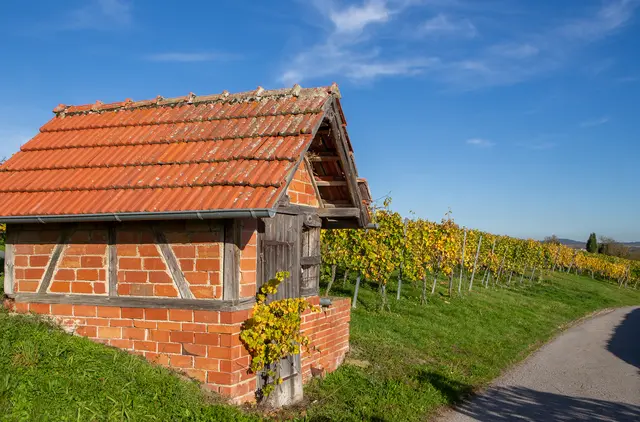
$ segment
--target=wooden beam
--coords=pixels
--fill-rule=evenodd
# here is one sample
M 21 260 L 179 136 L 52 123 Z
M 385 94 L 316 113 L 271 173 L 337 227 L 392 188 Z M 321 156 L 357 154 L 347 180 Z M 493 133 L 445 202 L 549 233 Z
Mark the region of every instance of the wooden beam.
M 108 279 L 109 289 L 108 294 L 112 297 L 118 296 L 117 287 L 117 279 L 118 269 L 117 260 L 116 229 L 115 225 L 111 224 L 108 229 Z
M 19 293 L 11 296 L 16 302 L 21 303 L 70 304 L 82 305 L 103 306 L 138 308 L 156 308 L 179 309 L 232 311 L 250 309 L 255 302 L 255 298 L 250 298 L 239 300 L 230 301 L 224 300 L 212 300 L 153 298 L 127 297 L 122 296 L 116 297 L 84 295 L 75 295 L 28 293 Z
M 322 207 L 324 202 L 322 198 L 316 182 L 316 177 L 313 171 L 313 168 L 309 161 L 307 157 L 304 158 L 304 163 L 309 176 L 310 180 L 318 201 L 321 207 Z
M 316 183 L 318 187 L 326 187 L 343 186 L 347 186 L 349 182 L 342 180 L 344 181 L 324 181 L 316 180 Z
M 38 293 L 46 293 L 52 280 L 56 267 L 57 269 L 58 262 L 64 250 L 64 247 L 67 245 L 72 234 L 75 230 L 68 228 L 63 230 L 61 234 L 60 241 L 55 247 L 53 253 L 46 270 L 41 283 L 38 290 Z
M 337 102 L 335 99 L 332 103 L 332 113 L 330 113 L 330 124 L 336 143 L 336 148 L 341 160 L 341 162 L 350 197 L 354 206 L 360 207 L 361 203 L 357 183 L 355 170 L 349 155 L 349 150 L 345 136 L 343 132 L 343 123 L 338 108 Z
M 335 155 L 327 156 L 310 155 L 308 158 L 310 162 L 335 162 L 340 161 L 340 157 Z
M 236 220 L 228 220 L 224 225 L 223 270 L 223 300 L 238 300 L 240 293 L 240 261 L 241 257 L 240 253 L 241 233 L 240 221 Z
M 298 205 L 293 204 L 286 206 L 278 206 L 275 211 L 280 214 L 298 215 L 305 214 L 317 214 L 318 209 L 310 206 Z
M 349 208 L 326 208 L 318 210 L 318 215 L 322 218 L 333 218 L 337 219 L 342 218 L 359 218 L 361 213 L 360 208 L 351 207 Z
M 14 252 L 13 237 L 12 232 L 9 225 L 7 228 L 7 236 L 6 240 L 5 249 L 4 288 L 4 293 L 8 295 L 13 294 L 14 290 Z
M 163 256 L 176 287 L 182 299 L 195 299 L 187 283 L 176 257 L 167 241 L 166 237 L 163 232 L 154 226 L 153 230 L 156 238 L 156 242 Z

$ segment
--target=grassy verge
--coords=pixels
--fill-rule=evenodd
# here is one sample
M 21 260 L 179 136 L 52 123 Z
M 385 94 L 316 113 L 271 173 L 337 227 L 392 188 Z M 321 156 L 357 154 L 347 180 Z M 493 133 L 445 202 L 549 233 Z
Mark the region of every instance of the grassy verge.
M 551 281 L 525 288 L 478 288 L 470 295 L 450 300 L 443 296 L 444 286 L 428 305 L 419 305 L 419 288 L 412 286 L 403 286 L 403 299 L 396 301 L 394 291 L 389 292 L 392 312 L 376 312 L 380 300 L 378 293 L 370 289 L 361 289 L 360 302 L 353 316 L 350 361 L 354 363 L 345 365 L 322 381 L 309 386 L 306 393 L 310 406 L 307 410 L 308 420 L 344 420 L 415 421 L 424 420 L 441 406 L 455 403 L 478 387 L 484 386 L 507 368 L 521 360 L 556 333 L 567 323 L 601 308 L 640 304 L 640 292 L 622 289 L 584 277 L 563 274 L 554 276 Z M 351 288 L 345 288 L 339 293 L 351 295 Z
M 121 420 L 144 421 L 170 421 L 185 420 L 202 421 L 253 420 L 252 416 L 244 415 L 235 407 L 213 403 L 205 398 L 196 384 L 182 380 L 166 369 L 148 364 L 141 358 L 76 337 L 69 336 L 48 324 L 30 316 L 11 316 L 0 310 L 0 410 L 0 419 L 11 421 L 33 420 L 60 421 Z
M 279 416 L 315 421 L 334 420 L 358 420 L 403 421 L 424 420 L 441 406 L 456 402 L 474 389 L 484 385 L 552 336 L 566 323 L 598 309 L 640 303 L 640 292 L 626 290 L 582 277 L 559 275 L 549 282 L 524 288 L 478 288 L 473 294 L 449 300 L 443 296 L 444 285 L 426 306 L 419 305 L 419 288 L 409 285 L 403 286 L 403 298 L 397 303 L 393 289 L 389 292 L 391 311 L 379 312 L 379 295 L 374 289 L 363 287 L 360 291 L 360 300 L 352 322 L 352 351 L 348 363 L 322 381 L 313 382 L 306 390 L 307 399 L 304 414 L 300 408 L 287 410 Z M 68 336 L 50 325 L 30 316 L 11 316 L 0 310 L 0 410 L 1 420 L 207 420 L 211 421 L 254 420 L 254 416 L 204 396 L 195 383 L 184 381 L 165 369 L 148 364 L 140 358 L 75 337 Z M 341 279 L 335 288 L 338 294 L 351 295 L 352 287 L 341 287 Z

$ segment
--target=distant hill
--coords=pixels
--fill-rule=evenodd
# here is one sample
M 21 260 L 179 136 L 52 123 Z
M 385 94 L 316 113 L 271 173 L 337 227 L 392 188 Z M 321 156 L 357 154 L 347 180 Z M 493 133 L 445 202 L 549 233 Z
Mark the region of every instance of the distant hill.
M 586 246 L 586 242 L 582 241 L 575 241 L 577 240 L 558 238 L 559 242 L 564 245 L 568 246 L 572 248 L 585 248 Z
M 630 255 L 630 259 L 640 260 L 640 242 L 620 242 L 628 247 L 629 247 Z M 560 243 L 574 249 L 583 249 L 587 246 L 585 241 L 578 241 L 570 239 L 563 239 L 559 238 Z

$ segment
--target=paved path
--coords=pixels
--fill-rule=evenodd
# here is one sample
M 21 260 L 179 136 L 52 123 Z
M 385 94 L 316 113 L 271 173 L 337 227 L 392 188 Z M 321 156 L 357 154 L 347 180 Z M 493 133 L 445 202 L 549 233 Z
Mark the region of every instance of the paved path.
M 640 422 L 640 307 L 618 309 L 595 317 L 573 327 L 542 348 L 518 367 L 496 381 L 488 390 L 452 411 L 445 413 L 439 420 L 443 422 L 484 421 L 633 421 Z

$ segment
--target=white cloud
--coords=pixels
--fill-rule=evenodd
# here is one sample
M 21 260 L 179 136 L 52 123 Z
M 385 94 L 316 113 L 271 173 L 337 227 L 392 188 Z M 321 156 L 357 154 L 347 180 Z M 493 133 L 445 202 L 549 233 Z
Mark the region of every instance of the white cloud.
M 466 141 L 466 144 L 469 145 L 480 148 L 489 148 L 494 146 L 496 144 L 493 142 L 485 139 L 479 138 L 471 138 Z
M 441 13 L 424 22 L 419 28 L 418 32 L 423 35 L 445 35 L 465 37 L 471 38 L 477 36 L 477 28 L 467 19 L 453 20 L 444 14 Z
M 145 56 L 145 60 L 160 62 L 182 62 L 184 63 L 193 62 L 228 61 L 233 60 L 239 57 L 231 54 L 210 52 L 166 52 L 164 53 L 156 53 Z
M 61 29 L 74 30 L 88 29 L 97 30 L 108 30 L 130 26 L 133 22 L 132 7 L 130 2 L 126 0 L 92 0 L 84 2 L 83 6 L 70 12 L 66 21 L 61 27 Z
M 631 19 L 638 4 L 638 0 L 619 0 L 607 2 L 593 17 L 577 19 L 561 27 L 558 32 L 563 36 L 569 38 L 589 41 L 598 39 L 603 37 L 627 24 Z
M 391 2 L 387 0 L 369 0 L 357 6 L 353 5 L 341 9 L 334 4 L 330 4 L 331 8 L 325 8 L 326 3 L 316 3 L 317 9 L 334 24 L 324 40 L 297 54 L 289 63 L 280 77 L 280 81 L 288 85 L 310 79 L 326 78 L 332 76 L 339 75 L 356 82 L 368 82 L 380 77 L 391 76 L 410 76 L 419 74 L 439 64 L 438 58 L 400 55 L 395 56 L 383 53 L 379 47 L 367 44 L 368 38 L 361 35 L 377 25 L 387 23 L 410 3 L 395 4 L 393 11 L 389 6 Z
M 480 37 L 472 20 L 508 19 L 513 15 L 494 9 L 456 0 L 368 0 L 354 4 L 340 6 L 337 0 L 312 0 L 321 15 L 317 22 L 325 22 L 324 33 L 319 41 L 301 50 L 288 60 L 280 79 L 288 84 L 303 81 L 341 77 L 357 82 L 366 82 L 382 77 L 403 77 L 424 74 L 448 88 L 456 90 L 472 90 L 482 88 L 517 84 L 571 65 L 591 43 L 615 34 L 632 20 L 640 0 L 607 0 L 599 9 L 583 10 L 581 16 L 545 26 L 543 22 L 530 30 L 504 31 L 496 38 Z M 417 25 L 412 18 L 407 18 L 410 7 L 417 12 L 428 12 L 432 18 Z M 596 58 L 590 68 L 597 73 L 607 70 L 607 61 L 599 62 Z M 445 37 L 453 38 L 446 47 L 438 43 L 428 42 L 430 38 Z M 512 22 L 502 28 L 514 27 Z
M 581 122 L 579 125 L 582 128 L 586 128 L 598 126 L 603 125 L 609 122 L 610 118 L 607 116 L 605 116 L 600 118 Z
M 345 9 L 341 10 L 332 10 L 329 15 L 331 20 L 335 26 L 336 32 L 341 33 L 347 33 L 360 32 L 368 25 L 374 23 L 380 23 L 387 22 L 390 16 L 390 12 L 384 0 L 370 0 L 361 6 L 352 5 Z

